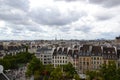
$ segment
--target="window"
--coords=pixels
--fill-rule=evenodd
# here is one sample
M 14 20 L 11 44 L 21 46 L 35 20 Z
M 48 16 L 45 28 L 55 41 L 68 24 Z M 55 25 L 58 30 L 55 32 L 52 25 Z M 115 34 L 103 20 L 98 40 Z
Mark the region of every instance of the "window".
M 87 62 L 87 65 L 89 65 L 89 62 Z
M 96 63 L 99 64 L 99 62 Z
M 85 58 L 83 58 L 83 61 L 85 61 Z
M 97 60 L 99 60 L 99 57 L 97 57 Z
M 60 62 L 61 63 L 62 63 L 61 59 Z
M 64 62 L 67 63 L 67 61 Z
M 94 57 L 94 60 L 96 60 L 96 57 Z
M 85 65 L 85 62 L 83 62 L 83 65 Z

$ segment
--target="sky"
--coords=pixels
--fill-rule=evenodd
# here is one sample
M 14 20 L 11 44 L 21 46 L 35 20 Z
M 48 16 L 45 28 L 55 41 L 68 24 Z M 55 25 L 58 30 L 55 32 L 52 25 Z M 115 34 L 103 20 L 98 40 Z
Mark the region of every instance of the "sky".
M 37 40 L 39 39 L 52 40 L 56 38 L 59 39 L 67 39 L 65 40 L 74 39 L 83 40 L 83 39 L 87 40 L 100 39 L 114 39 L 115 37 L 120 35 L 120 0 L 0 0 L 0 40 Z

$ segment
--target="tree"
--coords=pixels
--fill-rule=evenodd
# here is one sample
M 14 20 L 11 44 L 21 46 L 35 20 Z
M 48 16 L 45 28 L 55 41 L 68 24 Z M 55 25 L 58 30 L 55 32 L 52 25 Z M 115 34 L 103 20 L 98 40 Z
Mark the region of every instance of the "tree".
M 74 77 L 75 80 L 80 80 L 80 78 L 78 74 L 75 74 Z
M 26 74 L 29 78 L 31 75 L 35 75 L 36 74 L 36 71 L 39 71 L 39 73 L 42 73 L 43 72 L 43 65 L 42 62 L 41 63 L 39 59 L 37 59 L 36 57 L 33 57 L 33 59 L 30 62 L 27 68 L 27 71 Z M 38 73 L 38 72 L 37 73 Z
M 117 78 L 116 80 L 120 80 L 120 68 L 118 68 L 117 71 L 117 76 L 116 74 Z
M 60 67 L 55 68 L 51 73 L 50 76 L 50 80 L 61 80 L 61 79 L 63 75 L 63 73 Z
M 4 66 L 5 71 L 6 70 L 10 68 L 11 66 L 10 62 L 8 60 L 0 59 L 0 65 Z
M 49 76 L 52 71 L 54 70 L 54 66 L 51 64 L 46 65 L 44 67 L 45 69 L 44 70 L 45 74 Z
M 77 73 L 75 70 L 75 69 L 71 63 L 67 63 L 69 64 L 63 65 L 63 70 L 65 73 L 67 78 L 71 78 L 70 79 L 74 77 L 75 73 L 76 75 Z
M 89 75 L 88 80 L 92 80 L 97 78 L 98 76 L 96 71 L 88 71 L 87 70 L 86 75 Z
M 104 64 L 102 65 L 100 70 L 101 76 L 104 80 L 118 80 L 116 79 L 117 77 L 117 68 L 115 62 L 109 62 L 109 64 L 108 65 Z

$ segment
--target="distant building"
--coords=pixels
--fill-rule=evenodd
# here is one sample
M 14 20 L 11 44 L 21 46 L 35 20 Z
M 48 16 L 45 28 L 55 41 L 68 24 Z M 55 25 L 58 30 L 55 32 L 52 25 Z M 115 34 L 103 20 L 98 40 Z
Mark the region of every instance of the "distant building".
M 118 37 L 116 37 L 115 41 L 116 43 L 120 43 L 120 36 Z
M 26 48 L 24 46 L 20 45 L 9 45 L 11 44 L 7 45 L 2 45 L 4 44 L 0 45 L 0 58 L 1 58 L 8 54 L 15 55 L 18 53 L 23 52 L 27 51 L 26 50 Z

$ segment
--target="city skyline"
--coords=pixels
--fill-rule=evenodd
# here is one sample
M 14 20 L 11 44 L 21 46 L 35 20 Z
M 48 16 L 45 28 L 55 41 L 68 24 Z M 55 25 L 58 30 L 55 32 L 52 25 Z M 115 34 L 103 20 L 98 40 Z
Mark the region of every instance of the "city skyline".
M 114 39 L 115 37 L 120 35 L 120 28 L 119 30 L 120 24 L 120 0 L 0 0 L 0 40 L 40 40 L 38 39 L 52 40 L 56 38 L 59 39 L 65 39 L 67 40 L 72 39 L 76 39 L 80 40 L 83 39 L 87 40 L 100 39 L 104 38 L 105 39 Z

